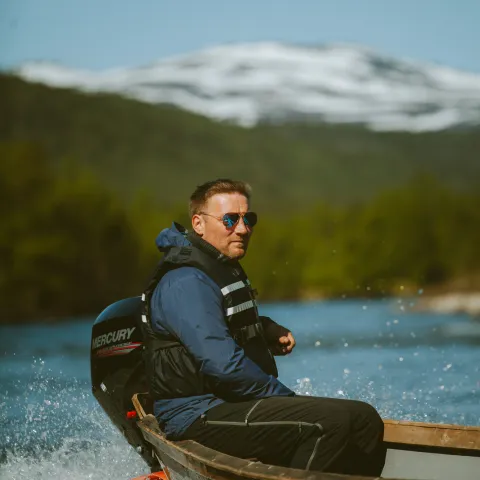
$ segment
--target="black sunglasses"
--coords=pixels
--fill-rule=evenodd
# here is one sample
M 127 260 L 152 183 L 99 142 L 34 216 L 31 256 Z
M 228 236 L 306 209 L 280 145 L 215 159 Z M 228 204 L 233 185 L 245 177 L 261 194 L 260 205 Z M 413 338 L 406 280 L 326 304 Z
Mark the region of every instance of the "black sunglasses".
M 248 212 L 244 214 L 234 213 L 227 213 L 220 217 L 215 216 L 204 212 L 200 212 L 201 214 L 209 216 L 223 222 L 226 228 L 234 228 L 242 217 L 245 227 L 254 227 L 258 220 L 257 214 L 254 212 Z

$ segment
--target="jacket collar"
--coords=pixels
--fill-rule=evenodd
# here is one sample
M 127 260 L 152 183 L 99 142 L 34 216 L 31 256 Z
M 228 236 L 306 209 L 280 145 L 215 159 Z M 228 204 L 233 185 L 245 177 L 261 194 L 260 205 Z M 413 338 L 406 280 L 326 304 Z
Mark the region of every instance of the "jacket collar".
M 212 245 L 206 241 L 194 231 L 187 231 L 187 238 L 191 243 L 194 246 L 223 263 L 231 262 L 232 263 L 236 263 L 236 261 L 225 255 L 218 250 Z

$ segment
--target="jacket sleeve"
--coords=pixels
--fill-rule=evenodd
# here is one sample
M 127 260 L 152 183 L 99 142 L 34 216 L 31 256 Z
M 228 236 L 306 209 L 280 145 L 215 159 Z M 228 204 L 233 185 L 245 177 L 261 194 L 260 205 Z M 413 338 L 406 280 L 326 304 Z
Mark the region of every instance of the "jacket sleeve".
M 291 331 L 287 328 L 279 324 L 267 316 L 261 316 L 260 314 L 259 318 L 261 322 L 265 332 L 267 334 L 267 338 L 269 336 L 269 332 L 273 329 L 277 334 L 279 330 L 283 330 L 284 334 L 286 334 Z
M 265 331 L 267 331 L 270 327 L 274 326 L 278 326 L 280 325 L 269 317 L 260 315 L 259 318 Z
M 212 379 L 213 383 L 221 386 L 221 390 L 229 392 L 229 399 L 253 399 L 271 396 L 293 396 L 294 393 L 274 377 L 263 372 L 244 352 L 231 336 L 224 319 L 221 290 L 205 273 L 191 267 L 184 267 L 166 274 L 157 287 L 152 298 L 152 324 L 154 329 L 161 331 L 162 327 L 176 337 L 186 348 L 196 361 L 201 372 Z

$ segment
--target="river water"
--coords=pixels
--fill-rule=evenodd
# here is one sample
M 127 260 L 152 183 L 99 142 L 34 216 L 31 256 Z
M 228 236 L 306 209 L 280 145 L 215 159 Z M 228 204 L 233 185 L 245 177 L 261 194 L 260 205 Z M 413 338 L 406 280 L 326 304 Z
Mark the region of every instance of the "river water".
M 266 304 L 261 306 L 260 311 L 292 329 L 297 339 L 297 348 L 290 356 L 278 359 L 280 380 L 300 394 L 365 400 L 374 405 L 384 418 L 480 426 L 480 324 L 466 315 L 448 315 L 415 312 L 414 303 L 397 298 L 380 301 L 338 301 Z M 0 326 L 0 479 L 128 479 L 147 472 L 144 463 L 110 423 L 90 392 L 89 350 L 92 319 L 81 319 L 52 325 Z

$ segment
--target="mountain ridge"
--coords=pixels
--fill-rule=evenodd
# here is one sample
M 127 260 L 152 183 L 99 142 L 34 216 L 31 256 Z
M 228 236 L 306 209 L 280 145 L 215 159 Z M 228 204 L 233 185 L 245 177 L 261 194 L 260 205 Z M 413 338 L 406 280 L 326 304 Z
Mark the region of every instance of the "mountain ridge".
M 363 124 L 374 130 L 432 131 L 480 125 L 480 75 L 430 63 L 399 59 L 379 53 L 368 47 L 339 44 L 319 46 L 302 46 L 273 42 L 261 42 L 216 46 L 188 54 L 178 55 L 137 68 L 116 68 L 100 72 L 72 69 L 45 62 L 24 64 L 13 72 L 21 78 L 55 87 L 68 87 L 90 92 L 115 93 L 147 103 L 168 104 L 221 121 L 226 121 L 249 127 L 262 123 L 281 124 L 296 121 Z

